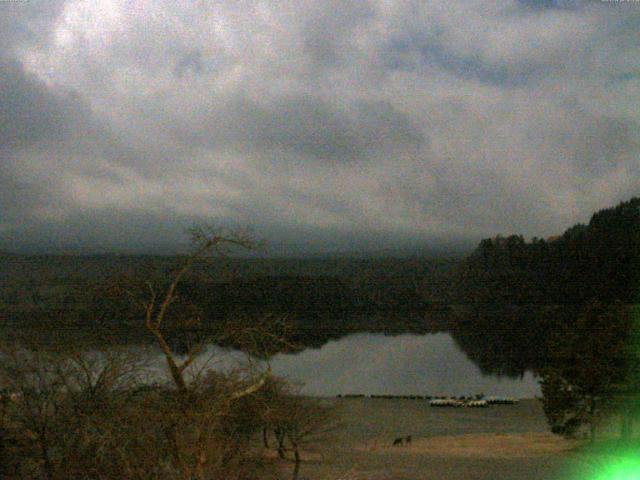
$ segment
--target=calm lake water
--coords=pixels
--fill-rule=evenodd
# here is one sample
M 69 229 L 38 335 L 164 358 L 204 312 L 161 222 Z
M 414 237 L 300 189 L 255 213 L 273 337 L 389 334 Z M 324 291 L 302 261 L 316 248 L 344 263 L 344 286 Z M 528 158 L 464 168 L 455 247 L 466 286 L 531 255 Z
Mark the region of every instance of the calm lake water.
M 448 333 L 423 335 L 407 334 L 395 336 L 387 336 L 380 334 L 361 333 L 351 335 L 329 342 L 318 349 L 308 349 L 295 354 L 279 354 L 270 361 L 274 373 L 301 384 L 303 393 L 320 396 L 334 396 L 338 394 L 375 394 L 468 395 L 482 392 L 486 395 L 512 396 L 522 398 L 531 398 L 540 394 L 539 384 L 530 372 L 518 379 L 483 375 L 459 348 Z M 235 352 L 226 352 L 219 348 L 211 346 L 205 356 L 217 359 L 211 366 L 223 369 L 231 368 L 242 363 L 241 357 Z

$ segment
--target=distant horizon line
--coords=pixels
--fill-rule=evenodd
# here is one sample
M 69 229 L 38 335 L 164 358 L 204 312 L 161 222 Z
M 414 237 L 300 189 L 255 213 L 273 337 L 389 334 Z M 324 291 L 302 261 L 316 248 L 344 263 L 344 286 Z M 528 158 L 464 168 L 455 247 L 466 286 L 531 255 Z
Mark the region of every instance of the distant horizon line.
M 286 253 L 268 252 L 249 252 L 243 253 L 235 252 L 226 256 L 235 259 L 312 259 L 345 258 L 361 259 L 372 258 L 408 258 L 429 256 L 447 258 L 461 257 L 472 252 L 472 247 L 464 247 L 456 245 L 451 248 L 439 247 L 410 248 L 359 250 L 318 251 L 305 253 L 297 252 Z M 138 250 L 134 251 L 108 250 L 85 250 L 61 249 L 17 251 L 6 249 L 0 249 L 0 257 L 30 257 L 41 256 L 64 257 L 175 257 L 189 255 L 190 251 L 153 251 L 153 248 L 148 251 Z

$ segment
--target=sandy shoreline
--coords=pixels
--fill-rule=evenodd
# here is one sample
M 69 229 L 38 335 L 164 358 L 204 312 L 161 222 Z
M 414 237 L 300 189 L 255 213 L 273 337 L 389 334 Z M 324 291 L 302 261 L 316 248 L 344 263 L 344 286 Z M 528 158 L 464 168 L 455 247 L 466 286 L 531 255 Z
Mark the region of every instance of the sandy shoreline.
M 577 443 L 565 440 L 551 433 L 528 432 L 505 434 L 496 433 L 486 434 L 467 434 L 448 436 L 437 436 L 426 438 L 413 439 L 409 445 L 399 446 L 380 445 L 376 442 L 354 447 L 355 449 L 373 453 L 393 453 L 401 455 L 424 455 L 446 457 L 484 458 L 524 458 L 566 453 L 575 447 Z
M 301 470 L 301 478 L 312 480 L 496 480 L 566 480 L 565 468 L 575 457 L 571 451 L 576 444 L 550 433 L 539 401 L 525 398 L 517 405 L 492 406 L 488 408 L 431 408 L 428 401 L 415 400 L 362 398 L 346 399 L 335 399 L 342 428 L 337 430 L 334 437 L 321 444 L 314 444 L 302 457 L 306 459 Z M 412 441 L 401 446 L 393 446 L 394 439 L 410 436 Z

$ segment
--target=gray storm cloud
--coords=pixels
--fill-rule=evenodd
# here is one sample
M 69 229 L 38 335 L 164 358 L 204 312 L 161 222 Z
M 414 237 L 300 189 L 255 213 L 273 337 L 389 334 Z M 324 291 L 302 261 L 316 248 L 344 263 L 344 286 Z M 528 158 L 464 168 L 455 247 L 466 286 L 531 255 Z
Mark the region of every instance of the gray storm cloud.
M 588 217 L 590 213 L 638 193 L 640 182 L 640 41 L 640 8 L 637 4 L 546 0 L 469 0 L 456 3 L 367 1 L 201 2 L 90 0 L 0 2 L 0 247 L 16 250 L 83 250 L 170 251 L 183 241 L 182 230 L 195 221 L 250 226 L 285 253 L 413 247 L 420 244 L 473 241 L 496 234 L 552 235 Z

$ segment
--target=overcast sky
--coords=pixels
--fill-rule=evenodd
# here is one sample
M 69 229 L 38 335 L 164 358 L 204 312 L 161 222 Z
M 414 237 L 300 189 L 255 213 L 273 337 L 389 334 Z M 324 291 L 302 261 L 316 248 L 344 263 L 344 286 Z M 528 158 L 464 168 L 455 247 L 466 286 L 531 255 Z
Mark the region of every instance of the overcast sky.
M 640 3 L 560 0 L 363 1 L 307 0 L 250 1 L 246 0 L 21 0 L 0 2 L 0 248 L 25 251 L 170 251 L 185 239 L 183 229 L 195 222 L 250 226 L 280 253 L 394 248 L 465 241 L 472 243 L 498 233 L 549 236 L 588 219 L 592 212 L 640 194 Z

